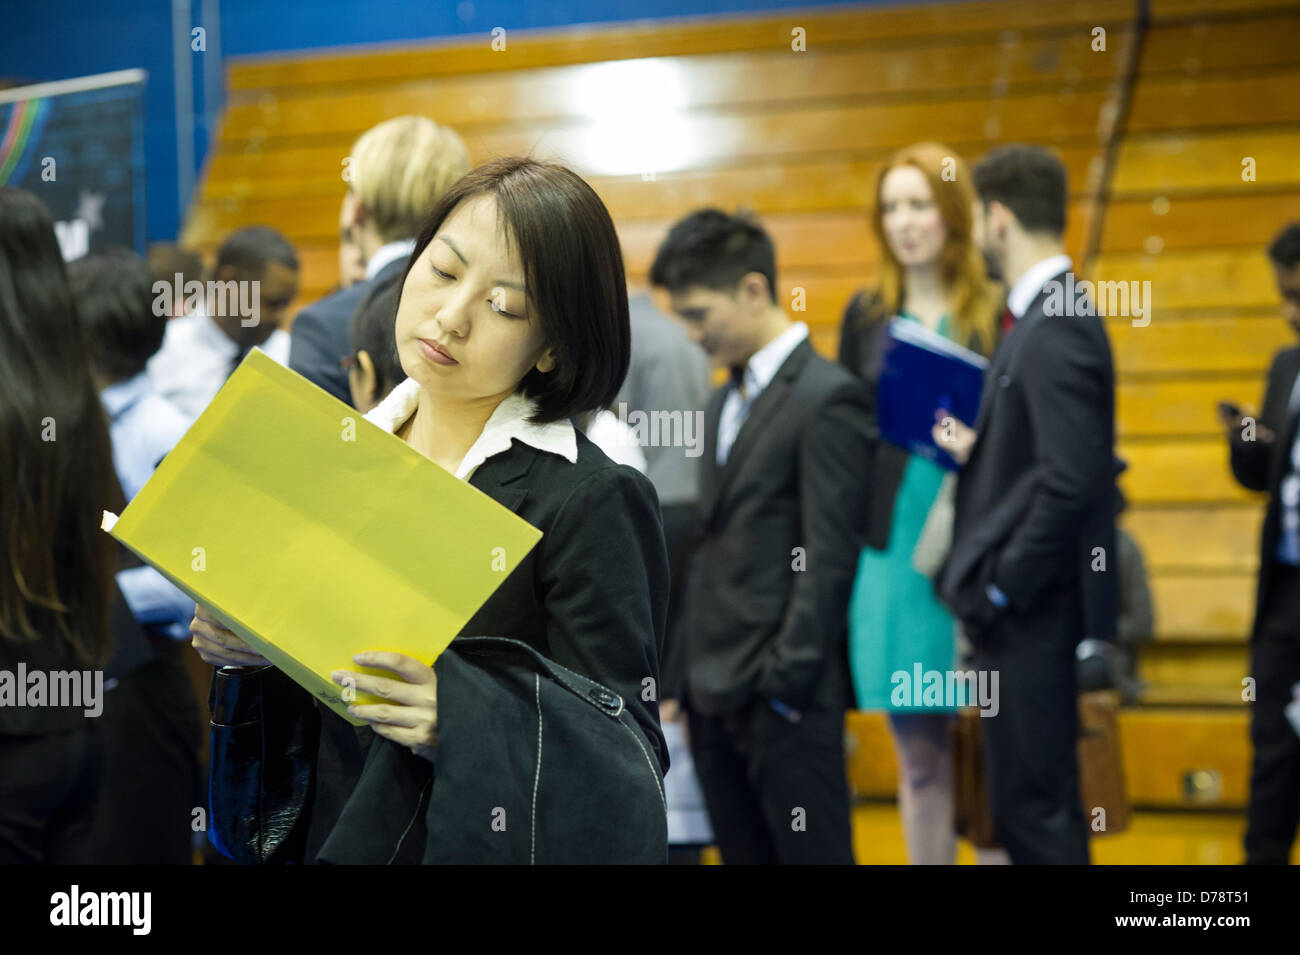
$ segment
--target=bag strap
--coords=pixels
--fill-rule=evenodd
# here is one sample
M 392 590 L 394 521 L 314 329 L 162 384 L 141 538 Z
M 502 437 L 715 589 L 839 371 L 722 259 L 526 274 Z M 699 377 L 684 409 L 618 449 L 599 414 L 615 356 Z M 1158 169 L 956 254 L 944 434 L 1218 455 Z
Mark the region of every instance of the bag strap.
M 609 718 L 618 719 L 626 709 L 624 699 L 614 691 L 553 661 L 528 644 L 512 638 L 489 636 L 457 637 L 450 646 L 462 654 L 484 656 L 496 655 L 501 656 L 511 655 L 527 657 L 535 668 L 548 676 L 555 682 Z

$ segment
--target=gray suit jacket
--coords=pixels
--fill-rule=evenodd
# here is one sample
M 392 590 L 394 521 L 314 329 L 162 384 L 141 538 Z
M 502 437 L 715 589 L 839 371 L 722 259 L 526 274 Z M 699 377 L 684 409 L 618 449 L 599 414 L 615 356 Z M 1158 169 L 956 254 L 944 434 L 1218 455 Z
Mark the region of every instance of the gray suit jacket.
M 663 506 L 693 503 L 698 499 L 699 467 L 703 439 L 702 416 L 711 389 L 708 357 L 702 349 L 691 342 L 679 324 L 657 310 L 649 296 L 644 294 L 629 296 L 632 349 L 630 368 L 617 400 L 625 408 L 628 424 L 636 430 L 639 424 L 649 477 Z

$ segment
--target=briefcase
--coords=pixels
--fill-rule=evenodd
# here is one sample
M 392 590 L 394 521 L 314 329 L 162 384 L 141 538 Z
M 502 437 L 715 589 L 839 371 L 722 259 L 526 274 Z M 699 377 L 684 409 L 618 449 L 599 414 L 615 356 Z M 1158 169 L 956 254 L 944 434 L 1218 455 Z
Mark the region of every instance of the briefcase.
M 1120 832 L 1129 827 L 1130 809 L 1125 786 L 1123 762 L 1118 726 L 1119 692 L 1112 690 L 1097 690 L 1079 695 L 1079 728 L 1078 755 L 1081 795 L 1085 817 L 1090 834 L 1098 836 Z
M 1079 694 L 1079 723 L 1078 756 L 1081 802 L 1090 835 L 1097 836 L 1121 832 L 1129 826 L 1130 809 L 1124 784 L 1123 765 L 1117 718 L 1119 695 L 1110 689 Z M 981 716 L 977 706 L 959 709 L 952 731 L 954 762 L 954 830 L 978 849 L 998 848 L 988 797 L 988 782 L 983 758 Z
M 997 847 L 989 801 L 983 756 L 980 709 L 972 706 L 960 708 L 952 726 L 954 765 L 954 830 L 978 849 Z

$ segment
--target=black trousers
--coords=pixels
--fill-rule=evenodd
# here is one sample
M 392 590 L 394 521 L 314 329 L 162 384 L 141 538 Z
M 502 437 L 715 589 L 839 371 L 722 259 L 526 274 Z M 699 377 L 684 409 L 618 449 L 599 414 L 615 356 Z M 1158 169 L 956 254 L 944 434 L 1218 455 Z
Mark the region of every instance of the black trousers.
M 757 699 L 738 712 L 715 718 L 691 712 L 688 725 L 692 754 L 719 850 L 725 864 L 853 864 L 849 800 L 844 753 L 844 711 L 810 710 L 795 724 L 771 709 L 767 701 Z
M 1245 848 L 1247 864 L 1287 864 L 1300 820 L 1300 735 L 1286 718 L 1284 710 L 1294 697 L 1292 687 L 1300 681 L 1300 569 L 1274 564 L 1267 607 L 1262 610 L 1257 635 L 1253 643 L 1251 673 L 1254 678 L 1256 697 L 1252 707 L 1251 736 L 1253 753 Z
M 697 504 L 691 503 L 662 506 L 661 512 L 670 570 L 670 587 L 664 652 L 661 662 L 661 699 L 679 698 L 684 684 L 685 660 L 677 625 L 682 605 L 683 590 L 690 556 L 701 536 L 701 523 Z
M 154 659 L 121 677 L 117 686 L 105 693 L 103 724 L 105 740 L 104 776 L 93 831 L 95 862 L 106 864 L 191 864 L 197 807 L 207 813 L 207 797 L 202 786 L 198 758 L 201 731 L 197 705 L 182 655 L 190 650 L 189 644 L 167 643 L 156 643 Z
M 102 730 L 95 719 L 86 719 L 84 725 L 74 730 L 26 736 L 0 735 L 0 865 L 36 864 L 55 865 L 82 865 L 94 862 L 90 837 L 102 772 Z
M 975 645 L 974 663 L 978 669 L 998 673 L 998 715 L 981 719 L 990 804 L 997 838 L 1015 864 L 1089 864 L 1088 831 L 1080 802 L 1077 752 L 1078 722 L 1075 650 L 1081 636 L 1081 602 L 1075 589 L 1054 594 L 1027 614 L 1005 614 Z

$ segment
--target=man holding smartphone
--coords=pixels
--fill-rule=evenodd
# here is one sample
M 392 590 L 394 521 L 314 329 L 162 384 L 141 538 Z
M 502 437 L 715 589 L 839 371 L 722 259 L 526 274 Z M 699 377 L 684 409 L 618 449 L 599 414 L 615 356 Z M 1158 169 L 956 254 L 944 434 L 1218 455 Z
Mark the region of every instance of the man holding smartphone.
M 1247 864 L 1287 864 L 1300 819 L 1300 716 L 1288 720 L 1288 707 L 1294 715 L 1300 702 L 1300 346 L 1279 351 L 1272 363 L 1259 419 L 1244 416 L 1238 406 L 1222 401 L 1218 408 L 1229 438 L 1232 472 L 1241 486 L 1270 494 L 1261 534 L 1261 550 L 1256 612 L 1252 633 L 1252 676 L 1256 682 L 1251 731 L 1253 758 L 1245 849 Z M 1286 226 L 1269 248 L 1286 320 L 1300 337 L 1300 222 Z

